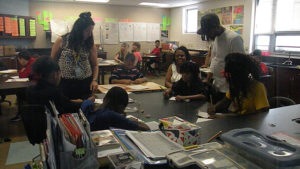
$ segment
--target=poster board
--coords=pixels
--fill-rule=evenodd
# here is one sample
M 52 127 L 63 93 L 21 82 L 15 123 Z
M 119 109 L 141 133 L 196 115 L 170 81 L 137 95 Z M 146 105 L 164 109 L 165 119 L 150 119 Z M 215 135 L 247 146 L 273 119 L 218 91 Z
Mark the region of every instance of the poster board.
M 54 43 L 57 39 L 59 37 L 69 32 L 68 29 L 67 22 L 63 20 L 56 19 L 52 19 L 50 22 L 51 32 L 51 42 Z
M 147 24 L 145 23 L 134 23 L 134 41 L 147 41 Z
M 160 40 L 160 24 L 156 23 L 147 23 L 147 41 L 152 42 L 154 42 L 156 40 Z
M 106 23 L 106 22 L 101 24 L 101 32 L 102 36 L 101 34 L 103 44 L 118 44 L 119 42 L 119 24 L 116 22 L 112 22 Z
M 133 31 L 134 33 L 133 24 L 134 23 L 124 22 L 119 22 L 119 36 L 120 42 L 134 41 L 132 40 L 134 40 L 134 36 Z

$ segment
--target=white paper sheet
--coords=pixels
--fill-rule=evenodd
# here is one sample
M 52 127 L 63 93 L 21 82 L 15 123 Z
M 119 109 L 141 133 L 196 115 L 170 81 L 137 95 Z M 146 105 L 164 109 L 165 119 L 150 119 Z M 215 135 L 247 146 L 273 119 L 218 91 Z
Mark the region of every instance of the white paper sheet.
M 9 79 L 4 82 L 28 82 L 29 80 L 29 78 L 20 78 L 18 79 Z
M 12 79 L 19 79 L 19 76 L 13 76 L 9 77 Z
M 147 23 L 147 41 L 152 42 L 154 42 L 156 40 L 160 40 L 160 24 L 158 23 Z
M 121 22 L 119 22 L 119 36 L 120 42 L 133 41 L 134 39 L 134 34 L 133 23 Z
M 214 119 L 202 118 L 198 118 L 196 122 L 197 123 L 195 124 L 200 123 L 207 121 L 213 120 Z
M 148 87 L 141 85 L 131 85 L 127 86 L 127 87 L 133 90 L 143 90 L 148 88 Z
M 103 99 L 95 99 L 95 102 L 93 103 L 102 104 L 103 103 Z
M 101 33 L 102 35 L 101 34 L 103 44 L 118 44 L 119 42 L 119 26 L 117 22 L 113 23 L 102 23 L 101 28 Z
M 66 21 L 57 19 L 53 19 L 50 21 L 51 33 L 51 42 L 54 43 L 58 37 L 63 35 L 69 32 L 68 30 L 68 26 Z
M 153 121 L 145 123 L 150 129 L 151 130 L 159 130 L 159 123 L 155 121 Z
M 210 115 L 206 112 L 198 112 L 198 116 L 204 118 L 208 118 Z
M 134 41 L 147 41 L 147 24 L 145 23 L 134 23 Z
M 13 73 L 17 73 L 17 69 L 7 69 L 9 70 L 4 70 L 0 71 L 0 74 Z

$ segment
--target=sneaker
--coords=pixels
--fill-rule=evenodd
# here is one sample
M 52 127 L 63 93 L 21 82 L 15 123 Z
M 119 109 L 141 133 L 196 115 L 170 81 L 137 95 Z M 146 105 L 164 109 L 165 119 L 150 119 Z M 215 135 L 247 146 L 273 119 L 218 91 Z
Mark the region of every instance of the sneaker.
M 21 120 L 22 119 L 18 116 L 13 117 L 11 120 L 10 118 L 10 122 L 16 122 Z

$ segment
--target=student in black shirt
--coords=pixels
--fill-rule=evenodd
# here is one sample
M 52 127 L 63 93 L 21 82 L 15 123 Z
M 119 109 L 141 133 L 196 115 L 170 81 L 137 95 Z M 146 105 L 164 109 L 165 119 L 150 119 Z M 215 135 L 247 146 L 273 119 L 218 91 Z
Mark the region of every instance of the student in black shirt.
M 40 77 L 35 85 L 28 88 L 26 94 L 28 103 L 32 105 L 36 105 L 49 106 L 49 101 L 53 101 L 60 114 L 61 113 L 69 113 L 78 111 L 83 101 L 79 99 L 77 100 L 71 100 L 64 95 L 58 87 L 61 79 L 61 75 L 58 64 L 50 57 L 39 57 L 32 66 L 33 72 Z M 92 96 L 90 99 L 91 100 L 95 99 Z
M 199 99 L 204 100 L 206 99 L 207 91 L 205 88 L 204 84 L 202 82 L 199 77 L 199 69 L 198 65 L 192 62 L 187 62 L 180 66 L 180 73 L 182 74 L 182 78 L 177 82 L 176 82 L 171 86 L 173 87 L 169 89 L 163 94 L 168 98 L 175 95 L 176 101 L 191 100 Z

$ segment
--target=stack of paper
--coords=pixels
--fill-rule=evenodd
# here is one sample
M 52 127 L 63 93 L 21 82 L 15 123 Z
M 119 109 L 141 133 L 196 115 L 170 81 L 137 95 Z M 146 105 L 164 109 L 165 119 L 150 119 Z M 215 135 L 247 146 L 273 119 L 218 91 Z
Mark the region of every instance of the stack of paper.
M 9 79 L 4 82 L 28 82 L 29 80 L 29 78 L 16 78 L 14 79 Z

